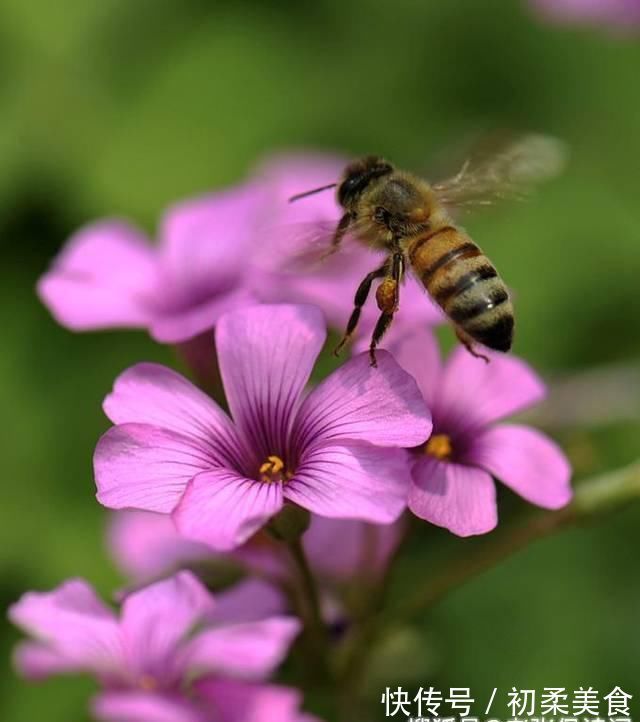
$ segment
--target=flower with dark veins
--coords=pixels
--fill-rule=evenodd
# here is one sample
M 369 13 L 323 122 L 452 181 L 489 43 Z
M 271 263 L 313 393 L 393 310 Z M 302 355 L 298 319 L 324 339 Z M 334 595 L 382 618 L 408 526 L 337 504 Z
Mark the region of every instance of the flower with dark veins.
M 103 407 L 115 426 L 100 439 L 93 459 L 99 502 L 113 509 L 133 508 L 172 514 L 180 534 L 222 550 L 238 547 L 282 509 L 286 501 L 331 518 L 352 518 L 391 524 L 404 510 L 410 475 L 406 449 L 425 442 L 431 430 L 431 417 L 414 381 L 386 352 L 380 352 L 377 369 L 371 368 L 366 353 L 349 360 L 306 395 L 303 391 L 326 336 L 322 313 L 312 306 L 266 305 L 234 311 L 221 318 L 215 331 L 221 374 L 232 419 L 227 416 L 216 403 L 179 374 L 156 364 L 139 364 L 121 374 Z

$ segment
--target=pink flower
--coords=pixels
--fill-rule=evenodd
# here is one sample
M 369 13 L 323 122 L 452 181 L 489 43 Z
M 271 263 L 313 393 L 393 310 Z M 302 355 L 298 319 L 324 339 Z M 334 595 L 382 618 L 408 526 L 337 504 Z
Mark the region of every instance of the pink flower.
M 218 323 L 216 337 L 220 369 L 233 421 L 209 398 L 176 372 L 154 364 L 140 364 L 122 373 L 103 407 L 115 425 L 100 439 L 93 459 L 100 503 L 113 509 L 134 508 L 172 514 L 181 533 L 219 549 L 229 549 L 242 544 L 289 501 L 319 514 L 335 518 L 359 518 L 388 524 L 398 517 L 405 505 L 409 469 L 402 448 L 422 443 L 431 430 L 430 416 L 413 380 L 383 351 L 376 369 L 371 368 L 365 353 L 346 363 L 305 396 L 303 390 L 326 336 L 320 310 L 303 306 L 257 306 L 226 314 Z
M 197 693 L 216 710 L 217 715 L 212 722 L 320 722 L 316 717 L 300 712 L 301 696 L 297 690 L 271 685 L 259 685 L 227 680 L 206 679 L 197 684 Z
M 435 340 L 425 329 L 417 328 L 390 345 L 398 362 L 413 375 L 433 415 L 433 433 L 427 443 L 415 449 L 408 507 L 418 516 L 462 536 L 486 533 L 497 525 L 496 490 L 492 475 L 526 500 L 543 508 L 558 509 L 571 500 L 570 465 L 557 445 L 537 430 L 523 425 L 494 423 L 543 399 L 545 392 L 541 379 L 522 361 L 512 356 L 482 351 L 490 356 L 490 364 L 473 357 L 463 347 L 457 347 L 443 367 Z
M 544 16 L 554 21 L 583 23 L 594 25 L 606 25 L 623 30 L 640 25 L 640 0 L 532 0 L 533 6 Z
M 195 542 L 180 535 L 169 515 L 150 512 L 125 510 L 113 514 L 108 533 L 109 547 L 114 560 L 133 583 L 144 583 L 183 568 L 213 568 L 229 556 L 218 553 L 202 542 Z M 404 526 L 402 521 L 385 525 L 375 525 L 356 520 L 327 518 L 313 515 L 309 528 L 301 539 L 313 571 L 326 580 L 346 580 L 364 576 L 375 576 L 384 570 L 400 539 Z M 240 618 L 245 619 L 271 615 L 285 608 L 282 598 L 272 586 L 253 578 L 217 595 L 217 614 L 223 609 L 243 609 Z M 279 577 L 289 575 L 288 555 L 282 553 L 281 545 L 251 539 L 233 553 L 232 560 L 246 567 L 249 573 L 256 569 Z M 229 618 L 225 610 L 225 619 Z
M 331 235 L 344 211 L 337 202 L 335 190 L 329 190 L 289 204 L 288 199 L 294 194 L 340 180 L 348 159 L 336 156 L 310 153 L 278 156 L 265 163 L 255 174 L 264 184 L 266 207 L 265 220 L 256 238 L 255 249 L 252 253 L 252 290 L 259 299 L 266 302 L 284 302 L 309 303 L 321 307 L 330 325 L 342 332 L 352 311 L 355 292 L 363 278 L 382 263 L 383 257 L 348 236 L 343 241 L 339 252 L 323 261 L 300 262 L 308 253 L 320 255 L 330 247 Z M 443 315 L 415 279 L 409 277 L 401 292 L 401 311 L 397 319 L 409 318 L 429 325 L 442 322 Z M 379 313 L 373 294 L 364 308 L 357 337 L 369 336 Z
M 194 679 L 209 676 L 260 679 L 268 675 L 282 660 L 291 642 L 300 629 L 294 618 L 276 617 L 258 622 L 202 627 L 215 608 L 214 599 L 190 572 L 183 572 L 132 594 L 125 599 L 119 616 L 99 600 L 90 586 L 82 580 L 70 580 L 51 592 L 26 594 L 8 610 L 10 619 L 36 639 L 19 644 L 15 657 L 18 668 L 25 676 L 38 679 L 57 673 L 88 672 L 96 676 L 104 688 L 95 702 L 100 716 L 113 721 L 124 718 L 115 710 L 132 709 L 126 720 L 200 720 L 188 697 L 188 688 Z
M 262 206 L 262 193 L 257 185 L 248 185 L 178 204 L 167 212 L 160 226 L 158 247 L 152 246 L 140 231 L 122 221 L 110 220 L 96 222 L 77 232 L 38 283 L 38 294 L 60 324 L 77 331 L 121 327 L 147 328 L 155 340 L 164 343 L 176 343 L 190 339 L 213 327 L 220 313 L 252 301 L 244 283 L 247 246 L 252 237 L 257 212 Z

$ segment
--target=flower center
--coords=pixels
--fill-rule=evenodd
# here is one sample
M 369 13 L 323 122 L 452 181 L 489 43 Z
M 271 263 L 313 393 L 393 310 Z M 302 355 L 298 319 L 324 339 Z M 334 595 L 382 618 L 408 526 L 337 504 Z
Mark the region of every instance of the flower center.
M 440 460 L 449 460 L 453 453 L 453 448 L 450 437 L 446 434 L 436 434 L 431 436 L 424 446 L 424 453 Z
M 147 674 L 143 674 L 138 678 L 137 683 L 139 687 L 143 690 L 147 692 L 152 692 L 157 690 L 159 686 L 158 681 L 151 675 Z
M 293 476 L 285 467 L 284 461 L 278 455 L 270 455 L 264 463 L 259 468 L 260 477 L 263 482 L 278 482 L 287 481 Z

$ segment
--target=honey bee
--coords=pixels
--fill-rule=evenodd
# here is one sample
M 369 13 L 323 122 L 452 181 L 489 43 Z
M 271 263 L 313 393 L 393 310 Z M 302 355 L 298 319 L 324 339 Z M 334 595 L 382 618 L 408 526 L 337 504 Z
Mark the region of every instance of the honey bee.
M 496 351 L 507 352 L 512 348 L 514 328 L 514 310 L 508 289 L 495 267 L 480 248 L 454 220 L 455 210 L 470 206 L 490 204 L 502 198 L 517 196 L 536 183 L 557 173 L 562 165 L 564 150 L 560 142 L 547 136 L 526 135 L 510 141 L 487 158 L 466 162 L 457 174 L 443 181 L 431 183 L 412 173 L 398 169 L 381 157 L 369 156 L 347 164 L 340 181 L 292 196 L 290 202 L 336 187 L 336 198 L 344 212 L 331 235 L 326 255 L 337 251 L 346 234 L 351 234 L 359 241 L 386 254 L 384 262 L 365 276 L 355 293 L 354 308 L 341 341 L 334 353 L 339 352 L 355 332 L 364 305 L 375 281 L 380 281 L 376 291 L 376 301 L 381 313 L 374 329 L 370 345 L 371 365 L 376 366 L 375 350 L 399 308 L 401 283 L 409 268 L 448 317 L 460 342 L 475 356 L 489 360 L 473 347 L 476 342 Z

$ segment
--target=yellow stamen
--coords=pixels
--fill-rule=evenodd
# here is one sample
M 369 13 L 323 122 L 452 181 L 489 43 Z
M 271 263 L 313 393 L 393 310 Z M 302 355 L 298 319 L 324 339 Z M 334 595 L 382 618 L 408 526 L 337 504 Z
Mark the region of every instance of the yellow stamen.
M 287 480 L 291 476 L 289 472 L 286 471 L 284 461 L 279 457 L 275 455 L 270 455 L 264 463 L 259 467 L 259 471 L 262 481 L 269 482 Z
M 138 681 L 138 685 L 141 689 L 145 691 L 150 692 L 154 691 L 158 689 L 158 682 L 152 675 L 144 674 L 139 677 Z
M 424 449 L 425 453 L 434 457 L 440 460 L 446 460 L 451 458 L 453 451 L 451 440 L 449 436 L 445 434 L 434 434 L 427 442 Z

